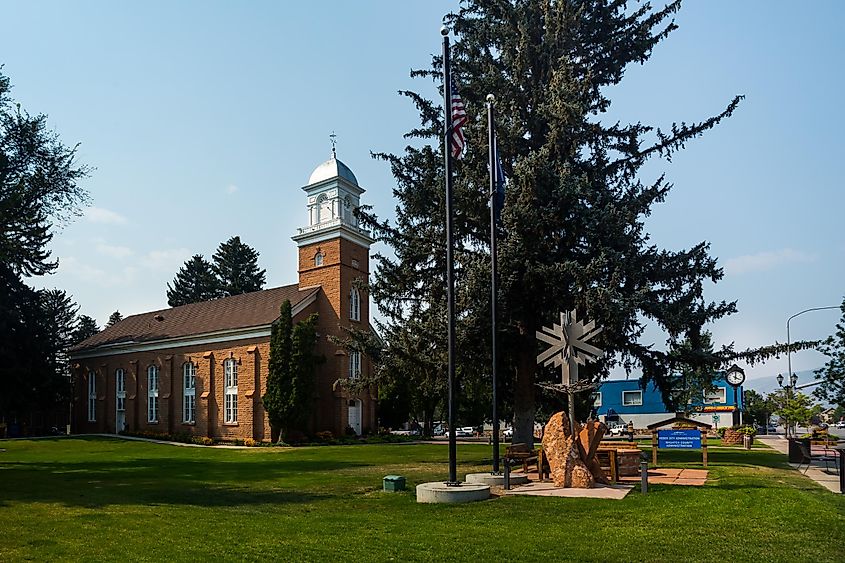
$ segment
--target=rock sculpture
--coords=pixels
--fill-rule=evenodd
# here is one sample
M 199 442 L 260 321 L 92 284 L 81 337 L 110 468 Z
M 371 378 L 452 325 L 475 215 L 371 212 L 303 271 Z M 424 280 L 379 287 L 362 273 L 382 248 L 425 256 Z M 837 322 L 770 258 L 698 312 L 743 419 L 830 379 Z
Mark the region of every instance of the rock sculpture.
M 606 426 L 599 422 L 589 422 L 583 427 L 577 424 L 574 433 L 570 428 L 568 416 L 563 411 L 553 414 L 545 428 L 542 443 L 545 457 L 548 461 L 551 479 L 556 487 L 592 488 L 596 481 L 607 485 L 608 481 L 595 457 L 596 450 L 606 430 Z

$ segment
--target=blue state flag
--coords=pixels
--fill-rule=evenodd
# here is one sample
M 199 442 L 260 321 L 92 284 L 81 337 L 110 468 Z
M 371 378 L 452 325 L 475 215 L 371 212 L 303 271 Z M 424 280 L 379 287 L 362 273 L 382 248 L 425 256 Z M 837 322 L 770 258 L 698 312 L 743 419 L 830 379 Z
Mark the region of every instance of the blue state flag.
M 494 176 L 495 193 L 493 194 L 493 202 L 496 220 L 498 222 L 500 218 L 505 199 L 505 192 L 506 178 L 502 168 L 500 154 L 498 150 L 498 143 L 496 139 L 494 143 L 495 167 Z

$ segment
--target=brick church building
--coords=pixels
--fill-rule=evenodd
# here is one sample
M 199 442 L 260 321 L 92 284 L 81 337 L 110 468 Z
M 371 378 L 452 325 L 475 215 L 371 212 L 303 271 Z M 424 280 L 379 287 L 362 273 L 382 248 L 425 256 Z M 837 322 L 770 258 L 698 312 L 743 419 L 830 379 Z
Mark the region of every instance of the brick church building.
M 373 241 L 369 233 L 358 226 L 354 211 L 363 192 L 350 168 L 337 159 L 333 149 L 332 158 L 315 168 L 306 186 L 308 223 L 292 237 L 298 246 L 298 280 L 296 284 L 130 316 L 77 345 L 70 353 L 74 384 L 72 430 L 77 433 L 135 431 L 183 432 L 226 440 L 240 439 L 271 440 L 271 430 L 262 402 L 267 382 L 271 324 L 278 318 L 280 306 L 286 300 L 291 301 L 294 323 L 315 312 L 319 314 L 317 353 L 326 359 L 317 369 L 314 402 L 308 432 L 330 431 L 339 436 L 351 428 L 357 435 L 376 429 L 376 402 L 374 392 L 350 393 L 338 380 L 356 377 L 370 369 L 367 359 L 334 344 L 328 336 L 343 336 L 342 327 L 369 328 L 369 299 L 354 280 L 368 281 L 369 248 Z

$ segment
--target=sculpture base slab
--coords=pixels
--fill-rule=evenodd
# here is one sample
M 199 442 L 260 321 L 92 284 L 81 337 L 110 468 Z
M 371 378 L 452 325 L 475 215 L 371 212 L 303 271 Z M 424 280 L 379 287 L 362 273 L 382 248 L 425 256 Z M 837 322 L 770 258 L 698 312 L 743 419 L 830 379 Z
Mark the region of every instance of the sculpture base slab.
M 488 485 L 492 487 L 504 487 L 504 474 L 496 475 L 489 473 L 473 473 L 471 474 L 467 474 L 465 479 L 467 483 L 478 483 Z M 524 474 L 516 474 L 510 473 L 510 485 L 522 485 L 529 482 L 528 476 Z

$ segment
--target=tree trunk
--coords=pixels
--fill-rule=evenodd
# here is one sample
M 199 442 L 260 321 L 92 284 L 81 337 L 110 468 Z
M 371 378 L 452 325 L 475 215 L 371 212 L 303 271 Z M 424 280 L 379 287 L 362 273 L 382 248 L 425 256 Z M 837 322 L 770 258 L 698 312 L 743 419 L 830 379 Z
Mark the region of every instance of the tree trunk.
M 536 346 L 533 333 L 522 335 L 521 340 L 514 392 L 514 398 L 513 443 L 524 443 L 533 448 L 534 437 L 535 392 L 536 352 Z

